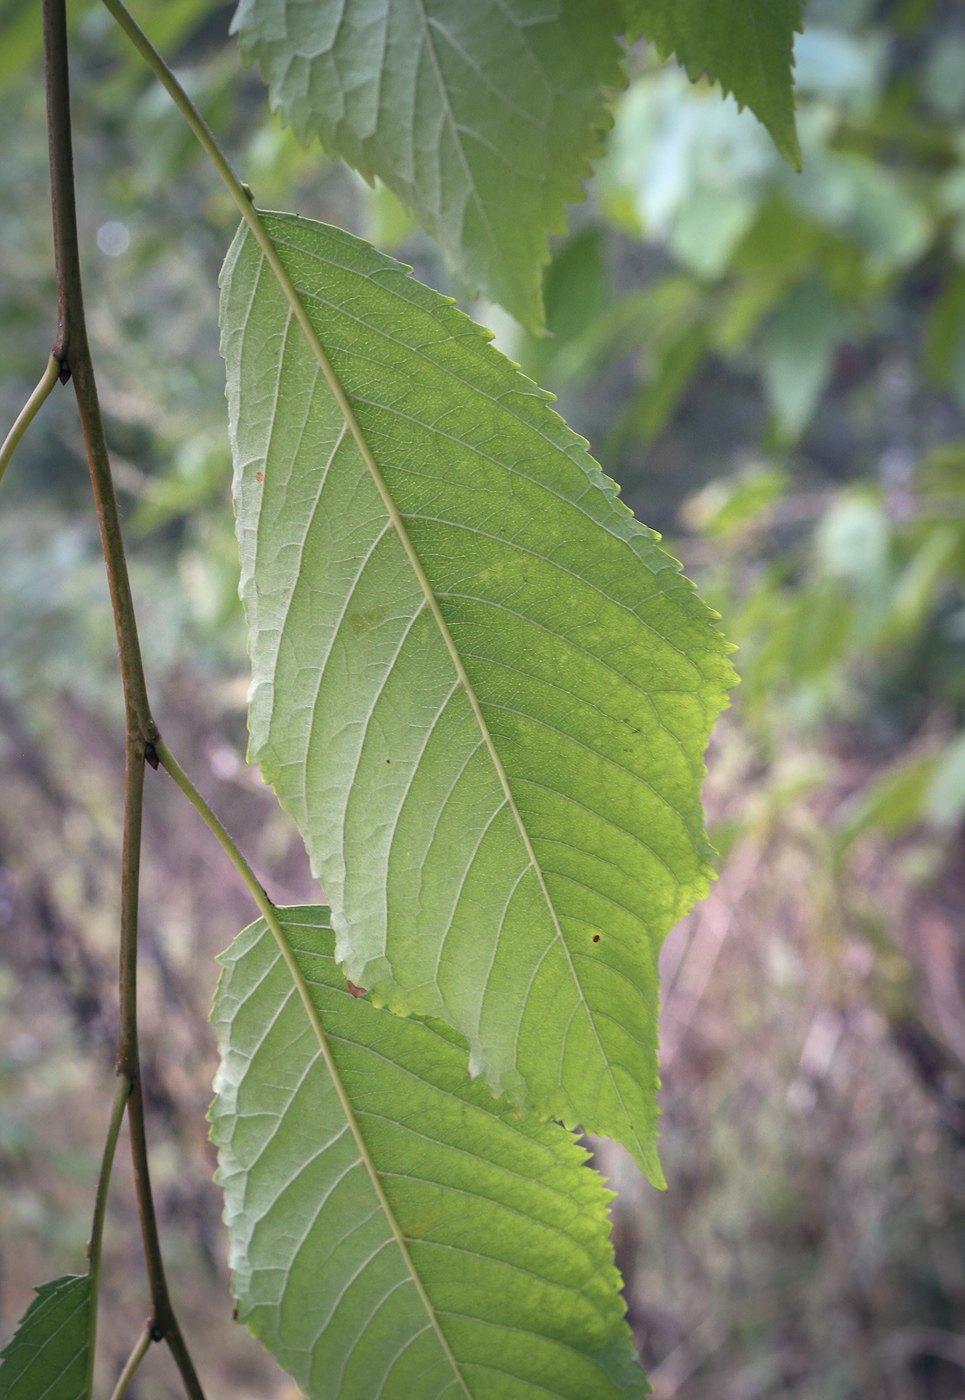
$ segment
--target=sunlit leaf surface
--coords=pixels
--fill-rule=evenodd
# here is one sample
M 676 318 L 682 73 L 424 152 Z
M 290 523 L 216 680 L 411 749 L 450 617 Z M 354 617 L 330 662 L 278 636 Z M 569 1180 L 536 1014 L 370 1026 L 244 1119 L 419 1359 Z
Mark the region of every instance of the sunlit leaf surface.
M 211 1114 L 232 1245 L 233 1286 L 240 1316 L 312 1400 L 433 1400 L 441 1396 L 493 1400 L 611 1400 L 644 1394 L 609 1242 L 608 1193 L 584 1162 L 586 1154 L 563 1128 L 497 1105 L 485 1085 L 467 1080 L 464 1047 L 445 1026 L 394 1016 L 351 994 L 333 959 L 334 940 L 323 908 L 293 908 L 279 911 L 312 1005 L 331 1048 L 337 1082 L 326 1067 L 318 1037 L 278 946 L 262 920 L 243 932 L 226 954 L 213 1014 L 223 1057 Z

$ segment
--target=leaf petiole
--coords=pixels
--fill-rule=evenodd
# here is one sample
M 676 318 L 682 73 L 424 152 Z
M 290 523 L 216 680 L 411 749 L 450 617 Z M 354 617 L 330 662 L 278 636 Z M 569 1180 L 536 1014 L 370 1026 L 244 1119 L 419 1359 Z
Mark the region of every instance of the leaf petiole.
M 30 396 L 0 447 L 0 481 L 18 446 L 41 407 L 51 393 L 61 374 L 61 365 L 57 358 L 51 354 L 43 376 Z
M 92 1396 L 94 1360 L 96 1341 L 101 1258 L 108 1191 L 120 1128 L 133 1084 L 125 1074 L 118 1077 L 97 1185 L 89 1248 L 89 1275 L 90 1281 L 87 1372 L 85 1386 L 85 1396 Z
M 153 1339 L 150 1321 L 144 1328 L 123 1369 L 111 1396 L 111 1400 L 123 1400 L 134 1376 Z

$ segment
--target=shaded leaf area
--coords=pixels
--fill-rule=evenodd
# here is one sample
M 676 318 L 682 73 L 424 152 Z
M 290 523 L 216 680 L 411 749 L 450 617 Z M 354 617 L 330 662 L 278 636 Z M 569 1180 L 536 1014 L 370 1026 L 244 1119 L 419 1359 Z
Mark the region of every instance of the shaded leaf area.
M 330 1048 L 339 1084 L 327 1069 L 317 1034 L 278 946 L 262 919 L 243 932 L 227 952 L 212 1017 L 219 1033 L 222 1060 L 211 1115 L 232 1245 L 233 1287 L 241 1317 L 311 1399 L 422 1400 L 442 1396 L 520 1400 L 537 1395 L 596 1400 L 644 1394 L 609 1242 L 606 1191 L 569 1132 L 495 1104 L 486 1086 L 466 1080 L 464 1047 L 448 1027 L 394 1016 L 351 994 L 336 963 L 327 909 L 303 906 L 278 912 Z
M 711 872 L 699 801 L 704 745 L 731 678 L 727 644 L 678 566 L 618 500 L 616 491 L 535 386 L 488 344 L 488 335 L 402 267 L 346 233 L 293 217 L 271 215 L 265 222 L 345 390 L 383 483 L 381 493 L 256 243 L 242 231 L 224 265 L 222 310 L 242 573 L 253 669 L 249 752 L 297 822 L 329 901 L 345 973 L 398 1011 L 440 1016 L 469 1040 L 472 1067 L 520 1103 L 625 1142 L 655 1181 L 657 950 L 665 933 L 708 888 Z M 409 555 L 389 512 L 390 500 L 408 534 Z
M 583 199 L 580 181 L 591 173 L 588 160 L 601 152 L 600 134 L 609 124 L 603 86 L 622 87 L 625 81 L 616 34 L 622 26 L 614 0 L 557 0 L 551 6 L 537 0 L 364 0 L 308 5 L 291 0 L 242 0 L 235 23 L 245 61 L 260 63 L 272 100 L 305 143 L 317 135 L 329 152 L 342 157 L 369 180 L 379 176 L 439 242 L 453 271 L 464 282 L 501 303 L 532 330 L 542 325 L 541 267 L 548 259 L 547 233 L 565 232 L 565 204 Z
M 802 28 L 802 0 L 623 0 L 629 23 L 654 43 L 664 60 L 674 54 L 694 81 L 704 75 L 720 84 L 724 94 L 733 93 L 739 103 L 750 108 L 770 133 L 783 156 L 795 169 L 800 168 L 801 154 L 796 131 L 793 94 L 794 34 Z
M 88 1354 L 89 1275 L 65 1275 L 36 1288 L 37 1295 L 22 1318 L 14 1336 L 0 1354 L 0 1400 L 79 1400 L 85 1393 Z

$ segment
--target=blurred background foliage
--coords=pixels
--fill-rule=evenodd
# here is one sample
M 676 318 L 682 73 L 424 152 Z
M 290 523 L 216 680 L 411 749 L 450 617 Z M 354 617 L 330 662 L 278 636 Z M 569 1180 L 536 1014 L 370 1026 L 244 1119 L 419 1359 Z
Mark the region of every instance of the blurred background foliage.
M 296 143 L 269 114 L 258 74 L 242 71 L 228 32 L 233 7 L 210 0 L 143 0 L 136 8 L 264 205 L 296 209 L 372 237 L 493 327 L 502 347 L 551 390 L 639 516 L 659 529 L 725 620 L 743 683 L 710 748 L 707 803 L 722 874 L 713 894 L 669 939 L 664 952 L 664 1162 L 671 1190 L 658 1196 L 613 1146 L 596 1143 L 597 1163 L 620 1189 L 613 1222 L 630 1315 L 658 1400 L 754 1400 L 759 1397 L 961 1400 L 965 1391 L 965 12 L 955 0 L 809 0 L 796 65 L 804 174 L 787 170 L 752 117 L 637 47 L 598 175 L 545 274 L 550 336 L 539 342 L 446 282 L 439 255 L 392 198 Z M 0 1336 L 8 1337 L 37 1280 L 79 1267 L 109 1094 L 116 1021 L 114 966 L 122 711 L 110 615 L 71 394 L 51 398 L 5 479 L 0 504 Z M 280 902 L 314 897 L 298 840 L 243 758 L 246 669 L 231 515 L 222 366 L 217 354 L 217 273 L 235 224 L 231 208 L 161 91 L 127 54 L 96 3 L 73 3 L 75 135 L 89 317 L 127 532 L 148 672 L 162 724 Z M 149 775 L 143 925 L 142 1013 L 154 1169 L 175 1294 L 213 1396 L 283 1394 L 289 1384 L 231 1319 L 219 1203 L 203 1121 L 215 1054 L 205 1015 L 217 970 L 213 958 L 252 914 L 225 861 L 162 778 Z M 0 0 L 0 426 L 10 422 L 44 366 L 54 319 L 38 9 L 32 0 Z M 145 1310 L 130 1183 L 121 1170 L 109 1228 L 104 1381 L 117 1373 Z M 144 1400 L 178 1393 L 164 1356 L 152 1356 L 135 1383 Z

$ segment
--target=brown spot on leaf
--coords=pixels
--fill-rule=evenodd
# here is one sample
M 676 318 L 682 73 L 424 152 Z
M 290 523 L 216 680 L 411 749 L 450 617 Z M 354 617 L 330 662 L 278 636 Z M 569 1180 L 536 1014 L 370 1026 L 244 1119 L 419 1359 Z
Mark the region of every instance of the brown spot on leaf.
M 350 623 L 356 634 L 360 636 L 383 621 L 387 615 L 385 609 L 379 607 L 351 613 L 349 619 Z
M 259 483 L 263 483 L 264 479 L 264 475 L 263 471 L 257 471 L 256 474 L 256 481 Z
M 594 934 L 592 941 L 595 943 L 600 943 L 600 934 Z
M 347 979 L 347 983 L 348 989 L 352 996 L 356 998 L 367 996 L 367 990 L 357 985 L 349 979 Z

